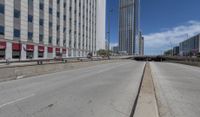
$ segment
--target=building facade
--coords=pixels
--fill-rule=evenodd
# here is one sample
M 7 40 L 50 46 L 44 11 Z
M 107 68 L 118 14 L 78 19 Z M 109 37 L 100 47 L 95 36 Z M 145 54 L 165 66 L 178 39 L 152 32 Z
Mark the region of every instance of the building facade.
M 143 56 L 144 54 L 144 37 L 143 37 L 141 32 L 140 31 L 139 42 L 139 55 Z
M 179 56 L 179 50 L 180 50 L 179 46 L 177 46 L 173 48 L 173 56 Z
M 174 50 L 170 49 L 164 52 L 165 57 L 166 56 L 173 56 L 173 51 Z
M 89 53 L 96 53 L 97 49 L 102 48 L 105 44 L 105 30 L 106 8 L 106 4 L 105 0 L 0 0 L 0 59 L 19 59 L 23 60 L 32 59 L 49 59 L 57 57 L 55 56 L 70 57 L 81 57 L 85 56 Z M 102 41 L 101 45 L 97 44 Z M 100 14 L 102 18 L 98 18 Z M 101 25 L 97 25 L 100 21 Z
M 119 51 L 119 47 L 117 46 L 116 46 L 112 47 L 113 54 L 114 53 L 118 53 Z
M 106 49 L 106 33 L 105 28 L 106 30 L 106 24 L 105 26 L 106 22 L 106 0 L 97 0 L 97 15 L 98 13 L 97 18 L 97 24 L 96 24 L 98 28 L 97 29 L 97 43 L 96 48 L 97 50 Z
M 179 46 L 180 49 L 179 49 L 181 57 L 182 56 L 195 56 L 199 54 L 200 54 L 200 34 L 197 35 L 192 37 L 180 43 Z
M 119 24 L 119 47 L 120 51 L 125 51 L 129 54 L 131 55 L 135 55 L 139 54 L 139 38 L 140 16 L 140 0 L 120 0 L 119 6 L 120 11 Z

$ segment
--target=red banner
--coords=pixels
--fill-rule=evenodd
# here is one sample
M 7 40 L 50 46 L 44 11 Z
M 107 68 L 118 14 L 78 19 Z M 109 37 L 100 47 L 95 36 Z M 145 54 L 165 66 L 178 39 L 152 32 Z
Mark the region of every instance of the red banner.
M 33 52 L 34 50 L 34 45 L 26 45 L 26 51 L 28 51 Z
M 60 48 L 56 48 L 56 53 L 60 53 Z
M 6 49 L 6 42 L 0 42 L 0 49 Z
M 40 52 L 44 52 L 44 46 L 38 46 L 38 51 Z
M 52 47 L 48 47 L 48 53 L 53 53 L 53 48 Z
M 21 44 L 19 43 L 13 43 L 12 46 L 12 50 L 16 51 L 20 51 L 21 49 Z
M 67 49 L 65 48 L 63 48 L 62 51 L 63 54 L 66 54 Z

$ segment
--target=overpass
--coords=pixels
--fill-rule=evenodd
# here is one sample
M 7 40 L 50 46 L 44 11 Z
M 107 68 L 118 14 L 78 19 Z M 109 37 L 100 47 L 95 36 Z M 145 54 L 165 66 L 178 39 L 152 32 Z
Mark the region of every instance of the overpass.
M 165 61 L 166 59 L 166 57 L 162 56 L 133 56 L 132 60 L 133 59 L 139 61 Z

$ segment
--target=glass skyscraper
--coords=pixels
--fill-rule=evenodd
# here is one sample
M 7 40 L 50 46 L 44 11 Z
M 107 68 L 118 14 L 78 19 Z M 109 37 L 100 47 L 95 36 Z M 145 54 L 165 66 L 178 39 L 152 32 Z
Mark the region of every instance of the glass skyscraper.
M 120 0 L 120 6 L 119 4 L 120 9 L 119 24 L 119 51 L 127 52 L 130 55 L 135 55 L 139 54 L 139 36 L 140 28 L 139 30 L 140 24 L 140 13 L 139 15 L 140 9 L 140 0 Z

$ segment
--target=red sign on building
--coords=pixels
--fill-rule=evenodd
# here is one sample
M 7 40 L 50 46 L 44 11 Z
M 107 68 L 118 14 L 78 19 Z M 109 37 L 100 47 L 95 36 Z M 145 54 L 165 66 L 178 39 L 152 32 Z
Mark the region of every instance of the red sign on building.
M 53 53 L 53 48 L 52 47 L 48 47 L 48 53 Z
M 56 53 L 60 53 L 60 48 L 56 48 Z
M 1 42 L 0 40 L 0 48 L 1 50 L 6 49 L 6 42 Z
M 34 45 L 26 45 L 26 51 L 28 51 L 33 52 L 34 50 Z
M 21 49 L 21 44 L 19 43 L 13 43 L 12 46 L 12 50 L 16 51 L 20 51 Z
M 62 49 L 63 54 L 66 54 L 67 49 L 65 48 Z
M 44 46 L 38 46 L 38 51 L 40 52 L 44 52 Z

